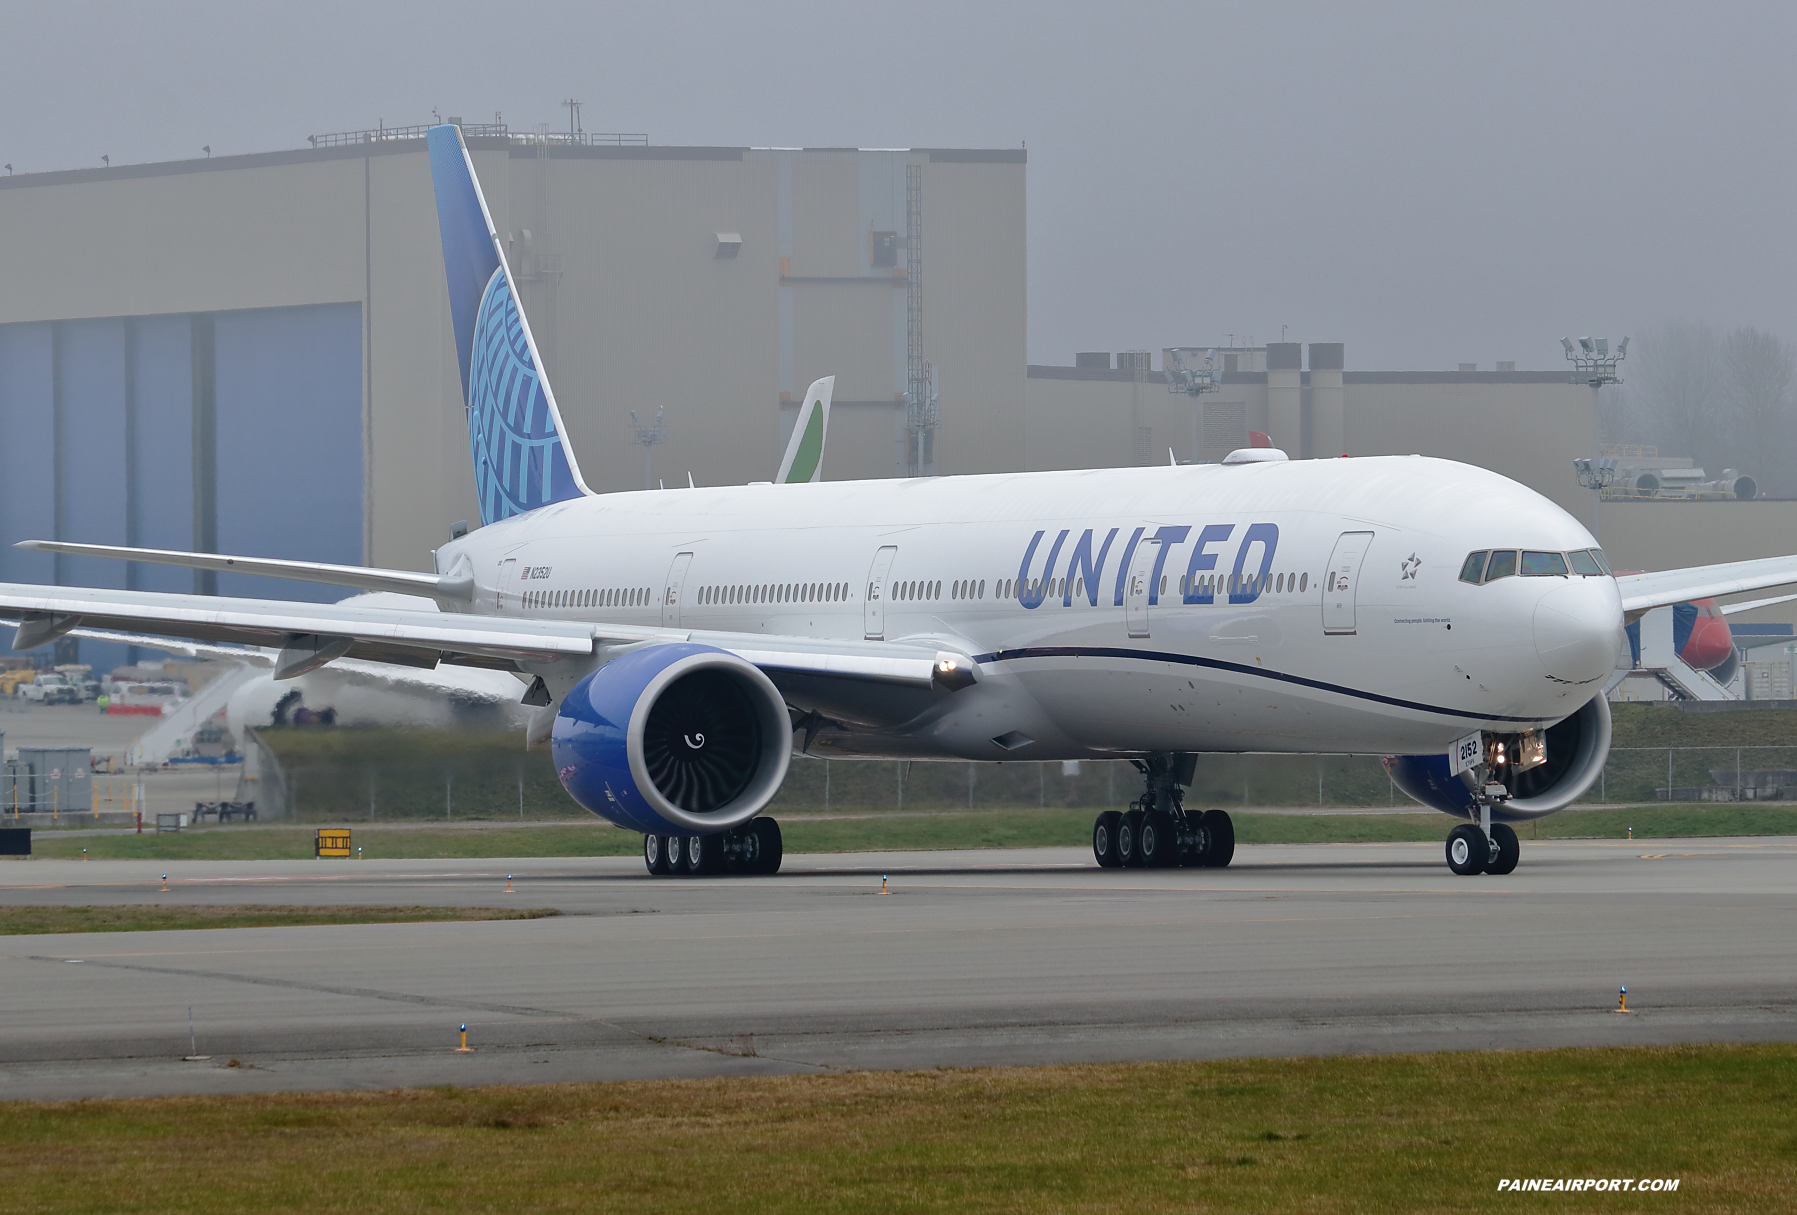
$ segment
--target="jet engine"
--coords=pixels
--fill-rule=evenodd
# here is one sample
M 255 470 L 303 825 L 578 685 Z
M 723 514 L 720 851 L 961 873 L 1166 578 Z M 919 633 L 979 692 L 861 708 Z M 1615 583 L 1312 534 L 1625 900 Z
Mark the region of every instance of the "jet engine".
M 552 729 L 552 758 L 567 794 L 588 810 L 620 826 L 646 833 L 710 834 L 739 826 L 754 817 L 780 789 L 791 758 L 791 724 L 782 696 L 761 670 L 734 654 L 701 644 L 656 644 L 621 655 L 578 682 L 561 703 Z
M 1485 732 L 1484 739 L 1489 757 L 1503 755 L 1504 763 L 1487 767 L 1487 781 L 1504 783 L 1511 798 L 1493 808 L 1493 820 L 1516 822 L 1539 818 L 1569 805 L 1599 779 L 1611 744 L 1611 715 L 1606 697 L 1598 695 L 1565 720 L 1532 735 Z M 1384 763 L 1394 783 L 1416 801 L 1454 816 L 1476 820 L 1480 816 L 1471 772 L 1451 776 L 1447 754 L 1387 757 Z

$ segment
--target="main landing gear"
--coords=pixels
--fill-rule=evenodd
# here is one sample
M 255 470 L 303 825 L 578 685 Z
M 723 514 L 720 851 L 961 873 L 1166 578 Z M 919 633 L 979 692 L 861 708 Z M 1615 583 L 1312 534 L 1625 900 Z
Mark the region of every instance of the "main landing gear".
M 1147 782 L 1142 797 L 1125 812 L 1107 811 L 1098 815 L 1093 828 L 1093 852 L 1100 867 L 1225 867 L 1232 861 L 1234 849 L 1233 823 L 1226 811 L 1214 809 L 1200 813 L 1188 813 L 1183 806 L 1184 787 L 1189 786 L 1194 775 L 1195 755 L 1162 753 L 1134 763 Z
M 783 858 L 782 836 L 777 822 L 771 818 L 759 817 L 739 827 L 709 835 L 681 835 L 649 834 L 644 836 L 644 860 L 649 873 L 654 876 L 770 875 L 778 872 Z
M 1470 876 L 1480 874 L 1507 875 L 1516 869 L 1520 855 L 1520 842 L 1513 828 L 1506 824 L 1491 822 L 1493 806 L 1500 805 L 1510 797 L 1507 787 L 1500 782 L 1481 783 L 1478 798 L 1481 822 L 1460 824 L 1450 832 L 1446 844 L 1446 858 L 1450 870 L 1457 875 Z

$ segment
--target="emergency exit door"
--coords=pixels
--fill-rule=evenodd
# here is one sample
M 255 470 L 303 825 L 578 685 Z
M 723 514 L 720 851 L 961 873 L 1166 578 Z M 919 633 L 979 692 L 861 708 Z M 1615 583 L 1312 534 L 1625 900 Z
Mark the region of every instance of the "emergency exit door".
M 1323 627 L 1326 634 L 1354 634 L 1356 630 L 1356 607 L 1357 589 L 1364 560 L 1373 536 L 1373 532 L 1348 532 L 1339 537 L 1324 575 L 1323 600 Z
M 681 628 L 683 584 L 689 567 L 693 559 L 693 552 L 683 552 L 677 554 L 670 568 L 662 598 L 662 623 L 664 627 Z
M 1149 609 L 1153 588 L 1151 584 L 1154 569 L 1161 550 L 1162 541 L 1156 537 L 1140 541 L 1133 556 L 1127 577 L 1125 592 L 1125 605 L 1128 633 L 1131 638 L 1145 638 L 1150 636 Z
M 868 575 L 864 601 L 864 635 L 867 640 L 880 640 L 884 638 L 884 606 L 888 596 L 888 582 L 890 570 L 896 557 L 897 546 L 883 546 L 877 552 Z

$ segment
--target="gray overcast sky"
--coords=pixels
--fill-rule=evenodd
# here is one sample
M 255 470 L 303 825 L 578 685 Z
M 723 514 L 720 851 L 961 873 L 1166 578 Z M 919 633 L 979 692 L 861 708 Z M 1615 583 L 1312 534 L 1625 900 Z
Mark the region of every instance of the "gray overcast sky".
M 778 146 L 1029 146 L 1030 361 L 1070 364 L 1073 351 L 1221 343 L 1226 333 L 1348 343 L 1349 369 L 1451 369 L 1457 361 L 1556 367 L 1561 332 L 1621 335 L 1678 314 L 1797 336 L 1790 48 L 1797 44 L 1797 4 L 1130 4 L 470 3 L 0 3 L 0 158 L 23 172 L 119 163 L 297 147 L 309 133 L 428 121 L 432 112 L 566 126 L 562 98 L 582 98 L 586 130 L 646 131 L 654 143 Z

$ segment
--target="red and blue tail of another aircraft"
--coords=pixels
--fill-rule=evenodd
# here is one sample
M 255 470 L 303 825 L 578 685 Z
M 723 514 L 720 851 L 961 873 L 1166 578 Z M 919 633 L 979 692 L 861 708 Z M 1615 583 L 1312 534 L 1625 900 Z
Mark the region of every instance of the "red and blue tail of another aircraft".
M 483 525 L 591 492 L 582 479 L 538 351 L 528 325 L 458 126 L 446 124 L 430 128 L 427 138 L 472 455 Z

